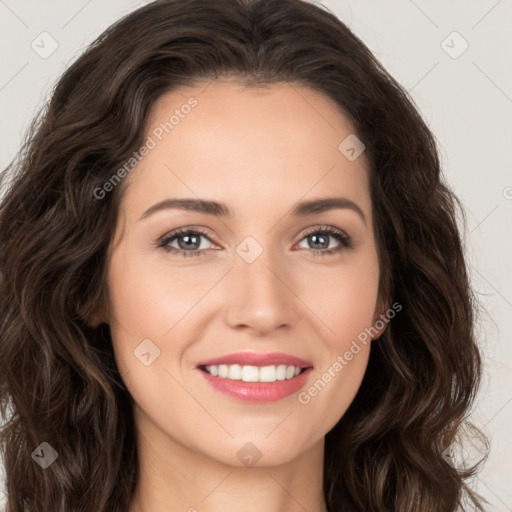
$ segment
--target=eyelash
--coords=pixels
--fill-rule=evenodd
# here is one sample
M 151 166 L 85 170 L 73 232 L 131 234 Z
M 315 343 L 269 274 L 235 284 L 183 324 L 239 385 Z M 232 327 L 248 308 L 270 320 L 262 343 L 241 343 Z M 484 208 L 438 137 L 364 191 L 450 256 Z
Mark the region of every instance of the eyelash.
M 353 240 L 342 231 L 330 226 L 326 226 L 319 228 L 314 228 L 305 233 L 300 240 L 301 241 L 308 236 L 314 234 L 327 234 L 332 236 L 340 242 L 340 246 L 334 248 L 322 250 L 307 249 L 315 257 L 319 256 L 322 257 L 334 255 L 342 251 L 353 247 Z M 200 229 L 183 229 L 181 228 L 173 232 L 167 234 L 158 240 L 158 248 L 162 248 L 169 253 L 173 253 L 182 257 L 193 257 L 200 256 L 206 251 L 197 249 L 190 251 L 185 251 L 171 247 L 167 245 L 180 236 L 189 235 L 201 235 L 208 239 L 210 242 L 214 242 L 206 232 Z

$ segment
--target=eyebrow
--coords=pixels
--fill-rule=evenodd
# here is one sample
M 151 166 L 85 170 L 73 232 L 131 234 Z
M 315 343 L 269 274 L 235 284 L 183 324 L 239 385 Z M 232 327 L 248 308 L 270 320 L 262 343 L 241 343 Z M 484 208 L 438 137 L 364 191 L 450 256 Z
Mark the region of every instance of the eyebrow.
M 142 221 L 156 212 L 167 209 L 176 209 L 200 213 L 208 215 L 226 217 L 234 217 L 233 213 L 226 204 L 214 201 L 190 198 L 170 198 L 159 202 L 148 208 L 142 215 L 138 221 Z M 346 198 L 340 197 L 329 197 L 301 202 L 295 205 L 291 213 L 294 217 L 301 217 L 318 214 L 335 209 L 349 209 L 357 213 L 366 225 L 366 218 L 361 208 L 354 202 Z

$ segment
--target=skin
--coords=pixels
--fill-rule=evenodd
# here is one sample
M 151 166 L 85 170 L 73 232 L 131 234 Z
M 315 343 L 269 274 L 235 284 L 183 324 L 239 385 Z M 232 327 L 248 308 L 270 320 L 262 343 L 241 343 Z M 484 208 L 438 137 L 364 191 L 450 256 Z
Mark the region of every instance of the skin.
M 365 154 L 350 162 L 337 147 L 354 130 L 329 98 L 307 88 L 286 84 L 247 89 L 230 80 L 168 92 L 152 106 L 147 135 L 192 96 L 199 102 L 149 153 L 123 182 L 125 188 L 109 258 L 108 309 L 95 319 L 110 324 L 116 360 L 126 386 L 133 397 L 141 472 L 135 500 L 129 512 L 167 512 L 171 510 L 221 512 L 239 511 L 256 512 L 326 511 L 322 488 L 322 470 L 325 434 L 338 422 L 354 398 L 367 367 L 371 341 L 307 404 L 299 403 L 297 393 L 272 403 L 245 403 L 214 390 L 196 367 L 199 361 L 236 352 L 285 352 L 311 361 L 314 367 L 303 390 L 308 388 L 350 348 L 352 342 L 388 308 L 378 293 L 379 271 Z M 149 207 L 165 199 L 186 197 L 223 201 L 235 214 L 230 218 L 168 208 L 138 220 Z M 157 247 L 159 238 L 178 228 L 201 228 L 209 234 L 192 248 L 200 256 L 182 257 Z M 336 209 L 299 218 L 289 214 L 296 202 L 339 195 L 359 205 L 366 221 L 352 209 Z M 337 227 L 353 240 L 353 247 L 347 249 L 332 235 L 321 241 L 331 248 L 342 246 L 342 251 L 322 257 L 320 248 L 304 234 L 310 228 Z M 147 367 L 134 356 L 134 350 L 146 338 L 160 349 L 160 355 Z M 264 251 L 250 264 L 235 249 L 250 235 Z M 236 455 L 249 441 L 262 453 L 256 465 L 248 468 Z M 179 250 L 179 238 L 168 244 Z

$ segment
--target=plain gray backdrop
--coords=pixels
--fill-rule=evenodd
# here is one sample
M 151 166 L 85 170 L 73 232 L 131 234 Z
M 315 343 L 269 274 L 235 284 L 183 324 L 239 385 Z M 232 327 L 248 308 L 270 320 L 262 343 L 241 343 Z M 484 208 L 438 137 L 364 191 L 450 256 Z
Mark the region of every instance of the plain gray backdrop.
M 322 0 L 323 4 L 349 26 L 368 46 L 394 77 L 408 90 L 439 142 L 445 176 L 465 206 L 468 220 L 466 246 L 474 287 L 483 309 L 479 323 L 479 339 L 485 356 L 485 375 L 477 406 L 471 419 L 491 437 L 491 450 L 487 464 L 472 485 L 492 503 L 489 511 L 512 511 L 512 494 L 510 484 L 512 454 L 510 436 L 512 421 L 512 346 L 511 341 L 512 293 L 511 258 L 512 208 L 512 79 L 511 75 L 512 49 L 512 0 L 451 1 L 401 0 Z M 47 100 L 55 82 L 68 65 L 110 24 L 145 2 L 125 0 L 0 0 L 0 89 L 1 141 L 0 168 L 4 168 L 16 154 L 25 131 L 38 107 Z

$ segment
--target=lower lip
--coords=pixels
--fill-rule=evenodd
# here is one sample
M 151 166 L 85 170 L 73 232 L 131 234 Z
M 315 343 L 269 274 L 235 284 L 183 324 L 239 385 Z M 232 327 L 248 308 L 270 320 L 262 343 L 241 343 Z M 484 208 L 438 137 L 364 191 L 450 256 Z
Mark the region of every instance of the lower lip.
M 287 380 L 264 383 L 260 382 L 245 382 L 241 380 L 233 380 L 226 378 L 215 377 L 207 372 L 200 369 L 199 370 L 204 377 L 216 390 L 243 401 L 254 402 L 273 402 L 284 398 L 298 391 L 305 383 L 312 369 L 311 366 L 296 377 Z

